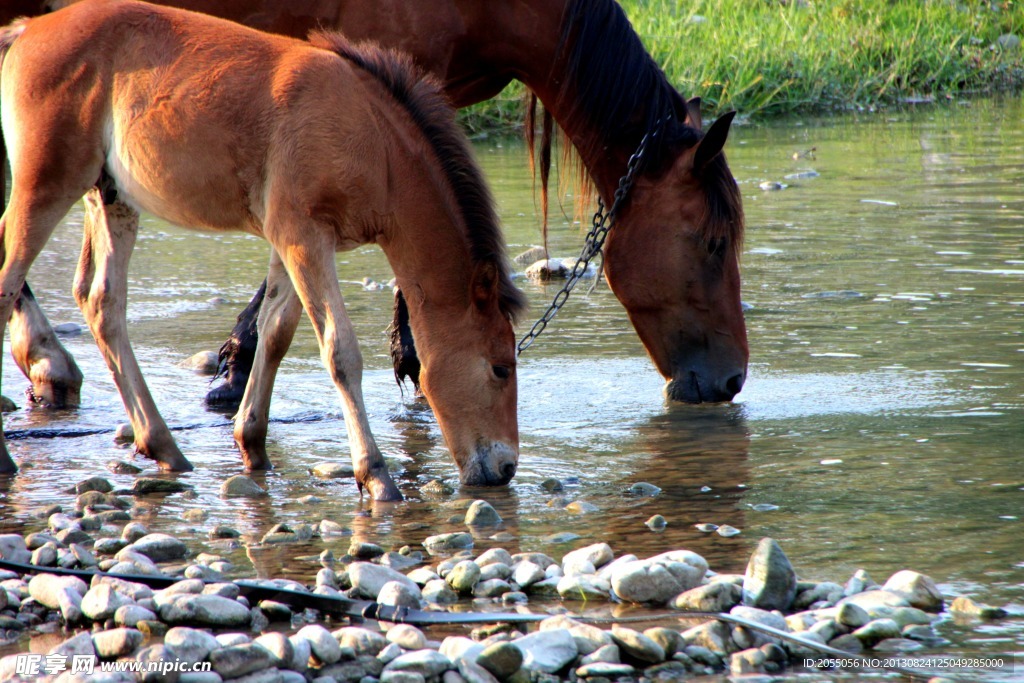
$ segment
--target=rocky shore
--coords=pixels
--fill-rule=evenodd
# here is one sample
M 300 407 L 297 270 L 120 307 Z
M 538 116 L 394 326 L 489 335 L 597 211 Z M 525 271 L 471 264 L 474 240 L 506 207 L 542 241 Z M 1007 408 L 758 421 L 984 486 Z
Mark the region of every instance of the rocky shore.
M 851 654 L 882 653 L 916 656 L 940 651 L 946 643 L 932 627 L 943 609 L 986 618 L 999 618 L 1001 611 L 960 596 L 949 603 L 930 577 L 905 569 L 879 584 L 861 570 L 842 583 L 802 581 L 776 541 L 762 538 L 742 575 L 715 573 L 702 556 L 682 548 L 646 558 L 616 553 L 604 542 L 579 548 L 557 559 L 540 552 L 511 553 L 497 547 L 475 554 L 471 533 L 452 533 L 425 537 L 420 548 L 406 546 L 394 553 L 373 544 L 353 541 L 347 555 L 336 559 L 325 553 L 313 587 L 286 580 L 266 580 L 266 585 L 421 609 L 475 611 L 502 609 L 551 615 L 535 627 L 499 625 L 473 629 L 377 623 L 343 624 L 318 612 L 267 599 L 252 605 L 228 577 L 237 573 L 227 560 L 212 554 L 191 555 L 185 543 L 167 534 L 149 533 L 125 511 L 132 504 L 100 477 L 79 483 L 74 511 L 48 510 L 46 532 L 0 535 L 0 558 L 40 566 L 32 576 L 0 570 L 0 643 L 8 651 L 24 650 L 31 635 L 60 633 L 65 639 L 32 662 L 17 653 L 0 658 L 0 680 L 180 681 L 184 683 L 332 683 L 458 683 L 677 680 L 724 673 L 757 683 L 821 654 L 814 645 L 826 645 Z M 94 576 L 90 581 L 45 572 L 47 567 L 96 569 L 115 574 L 166 575 L 181 579 L 161 591 L 118 578 Z M 100 662 L 175 662 L 174 670 L 102 672 Z M 489 503 L 477 500 L 467 509 L 466 524 L 475 527 L 501 521 Z M 725 613 L 790 635 L 785 637 L 721 620 L 687 617 L 685 611 Z M 274 532 L 299 538 L 332 533 L 329 521 L 314 528 Z M 91 658 L 92 673 L 70 671 L 75 656 Z M 626 616 L 630 611 L 643 615 L 640 622 Z

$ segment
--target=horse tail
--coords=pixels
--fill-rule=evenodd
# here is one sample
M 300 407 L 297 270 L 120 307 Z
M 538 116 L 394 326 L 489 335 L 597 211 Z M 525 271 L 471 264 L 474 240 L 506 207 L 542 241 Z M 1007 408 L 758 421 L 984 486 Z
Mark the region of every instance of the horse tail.
M 543 246 L 546 254 L 548 250 L 549 181 L 551 165 L 551 151 L 553 139 L 554 119 L 550 112 L 544 107 L 542 122 L 542 134 L 539 153 L 540 157 L 541 202 Z M 527 103 L 524 128 L 531 175 L 534 180 L 534 192 L 536 193 L 537 159 L 536 138 L 536 112 L 538 100 L 537 95 L 530 90 Z

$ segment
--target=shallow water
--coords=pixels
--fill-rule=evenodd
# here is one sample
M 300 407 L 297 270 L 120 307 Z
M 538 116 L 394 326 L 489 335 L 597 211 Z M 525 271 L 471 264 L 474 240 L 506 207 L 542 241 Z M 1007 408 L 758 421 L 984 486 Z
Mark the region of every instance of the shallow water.
M 744 192 L 748 224 L 742 271 L 751 349 L 750 379 L 732 406 L 666 406 L 658 377 L 617 302 L 605 286 L 572 300 L 549 330 L 520 360 L 521 469 L 507 490 L 459 490 L 451 501 L 420 500 L 417 487 L 435 476 L 457 485 L 457 472 L 428 413 L 394 385 L 385 345 L 392 298 L 387 291 L 364 292 L 360 279 L 389 280 L 390 270 L 379 250 L 366 248 L 338 256 L 343 291 L 362 343 L 365 365 L 364 393 L 375 435 L 409 501 L 395 506 L 363 506 L 352 480 L 317 481 L 307 473 L 316 462 L 348 458 L 340 407 L 320 365 L 311 329 L 304 323 L 279 375 L 272 417 L 312 420 L 271 424 L 269 448 L 277 469 L 256 477 L 272 494 L 263 501 L 220 499 L 217 489 L 226 477 L 241 471 L 226 418 L 199 407 L 208 382 L 173 363 L 201 350 L 216 349 L 265 271 L 267 249 L 254 237 L 197 235 L 147 218 L 132 263 L 129 316 L 135 349 L 167 422 L 192 427 L 176 435 L 197 471 L 180 476 L 197 494 L 140 499 L 141 520 L 153 531 L 171 531 L 194 546 L 229 555 L 241 574 L 312 576 L 324 547 L 343 555 L 351 538 L 264 547 L 257 542 L 274 523 L 338 520 L 358 538 L 397 548 L 438 532 L 463 530 L 461 507 L 483 496 L 499 510 L 514 541 L 477 540 L 477 549 L 497 546 L 555 554 L 598 540 L 641 557 L 684 546 L 703 554 L 716 571 L 741 571 L 758 538 L 777 538 L 803 578 L 843 582 L 860 567 L 881 583 L 894 571 L 910 567 L 935 577 L 947 594 L 965 594 L 1011 610 L 1011 618 L 982 627 L 945 619 L 939 631 L 955 643 L 947 652 L 1008 657 L 1024 652 L 1024 301 L 1024 110 L 1018 99 L 891 114 L 737 127 L 730 141 L 728 158 Z M 9 445 L 25 470 L 0 488 L 2 532 L 36 530 L 33 509 L 74 498 L 62 491 L 88 476 L 103 474 L 127 489 L 133 477 L 106 473 L 107 460 L 131 458 L 130 451 L 113 443 L 112 432 L 72 439 L 19 439 Z M 22 410 L 5 416 L 5 429 L 112 428 L 126 417 L 89 333 L 65 341 L 87 375 L 81 410 L 52 413 Z M 524 152 L 518 142 L 483 141 L 479 147 L 514 253 L 540 239 Z M 82 223 L 80 209 L 67 218 L 29 277 L 52 322 L 82 321 L 69 294 Z M 577 516 L 562 510 L 538 485 L 550 476 L 567 482 L 561 498 L 594 503 L 599 511 Z M 582 237 L 559 216 L 551 237 L 556 255 L 575 255 Z M 245 544 L 236 548 L 207 542 L 205 532 L 219 522 L 241 529 Z M 9 358 L 3 366 L 3 393 L 19 399 L 27 384 Z M 557 289 L 520 280 L 537 315 Z M 743 532 L 732 539 L 700 533 L 696 523 L 730 524 Z M 630 498 L 624 490 L 642 480 L 664 489 L 656 498 Z M 195 506 L 210 510 L 209 521 L 185 524 L 180 513 Z M 642 523 L 655 512 L 668 518 L 666 531 L 653 534 Z M 575 542 L 551 545 L 545 538 L 563 530 L 581 535 Z M 313 508 L 295 501 L 308 493 L 324 500 Z M 761 191 L 764 181 L 785 183 L 783 191 Z M 785 178 L 813 168 L 818 177 Z M 1008 670 L 986 680 L 1015 680 Z M 792 157 L 813 147 L 813 157 Z

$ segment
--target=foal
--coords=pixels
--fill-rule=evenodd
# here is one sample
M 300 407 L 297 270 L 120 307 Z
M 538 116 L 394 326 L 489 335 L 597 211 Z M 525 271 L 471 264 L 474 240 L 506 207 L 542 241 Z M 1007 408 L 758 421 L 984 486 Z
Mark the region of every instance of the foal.
M 217 231 L 242 230 L 263 236 L 273 247 L 256 361 L 235 421 L 234 437 L 248 469 L 269 468 L 265 444 L 272 383 L 304 308 L 312 322 L 324 362 L 340 393 L 357 481 L 376 499 L 400 499 L 369 428 L 361 391 L 362 360 L 337 282 L 334 253 L 372 242 L 382 246 L 415 313 L 413 325 L 423 364 L 423 388 L 466 484 L 506 484 L 515 473 L 518 456 L 514 339 L 511 321 L 522 305 L 521 295 L 511 284 L 490 196 L 437 86 L 412 68 L 409 60 L 373 47 L 353 47 L 336 35 L 321 34 L 310 43 L 265 34 L 201 14 L 120 0 L 80 3 L 0 32 L 3 128 L 12 167 L 12 197 L 0 223 L 3 236 L 0 272 L 0 336 L 31 265 L 61 218 L 83 194 L 88 225 L 73 291 L 118 387 L 135 432 L 135 448 L 169 470 L 191 470 L 154 405 L 126 335 L 127 266 L 142 209 L 181 225 Z M 0 472 L 17 469 L 0 438 Z

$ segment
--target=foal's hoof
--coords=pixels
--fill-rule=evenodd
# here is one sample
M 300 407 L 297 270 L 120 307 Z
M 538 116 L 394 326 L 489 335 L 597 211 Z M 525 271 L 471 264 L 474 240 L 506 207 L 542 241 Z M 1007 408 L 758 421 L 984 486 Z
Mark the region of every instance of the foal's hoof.
M 56 363 L 45 360 L 33 364 L 27 373 L 32 385 L 25 392 L 30 403 L 36 406 L 51 409 L 77 408 L 80 404 L 83 375 L 68 355 L 69 363 Z
M 235 411 L 239 406 L 243 397 L 246 383 L 244 380 L 239 382 L 230 375 L 225 382 L 209 391 L 203 400 L 206 407 L 218 411 Z
M 372 500 L 388 502 L 402 501 L 403 497 L 397 487 L 392 480 L 389 474 L 385 473 L 384 475 L 376 478 L 370 477 L 364 484 L 360 486 L 361 491 L 365 487 Z
M 194 466 L 182 455 L 171 457 L 158 459 L 157 464 L 160 470 L 170 472 L 190 472 L 194 470 Z

